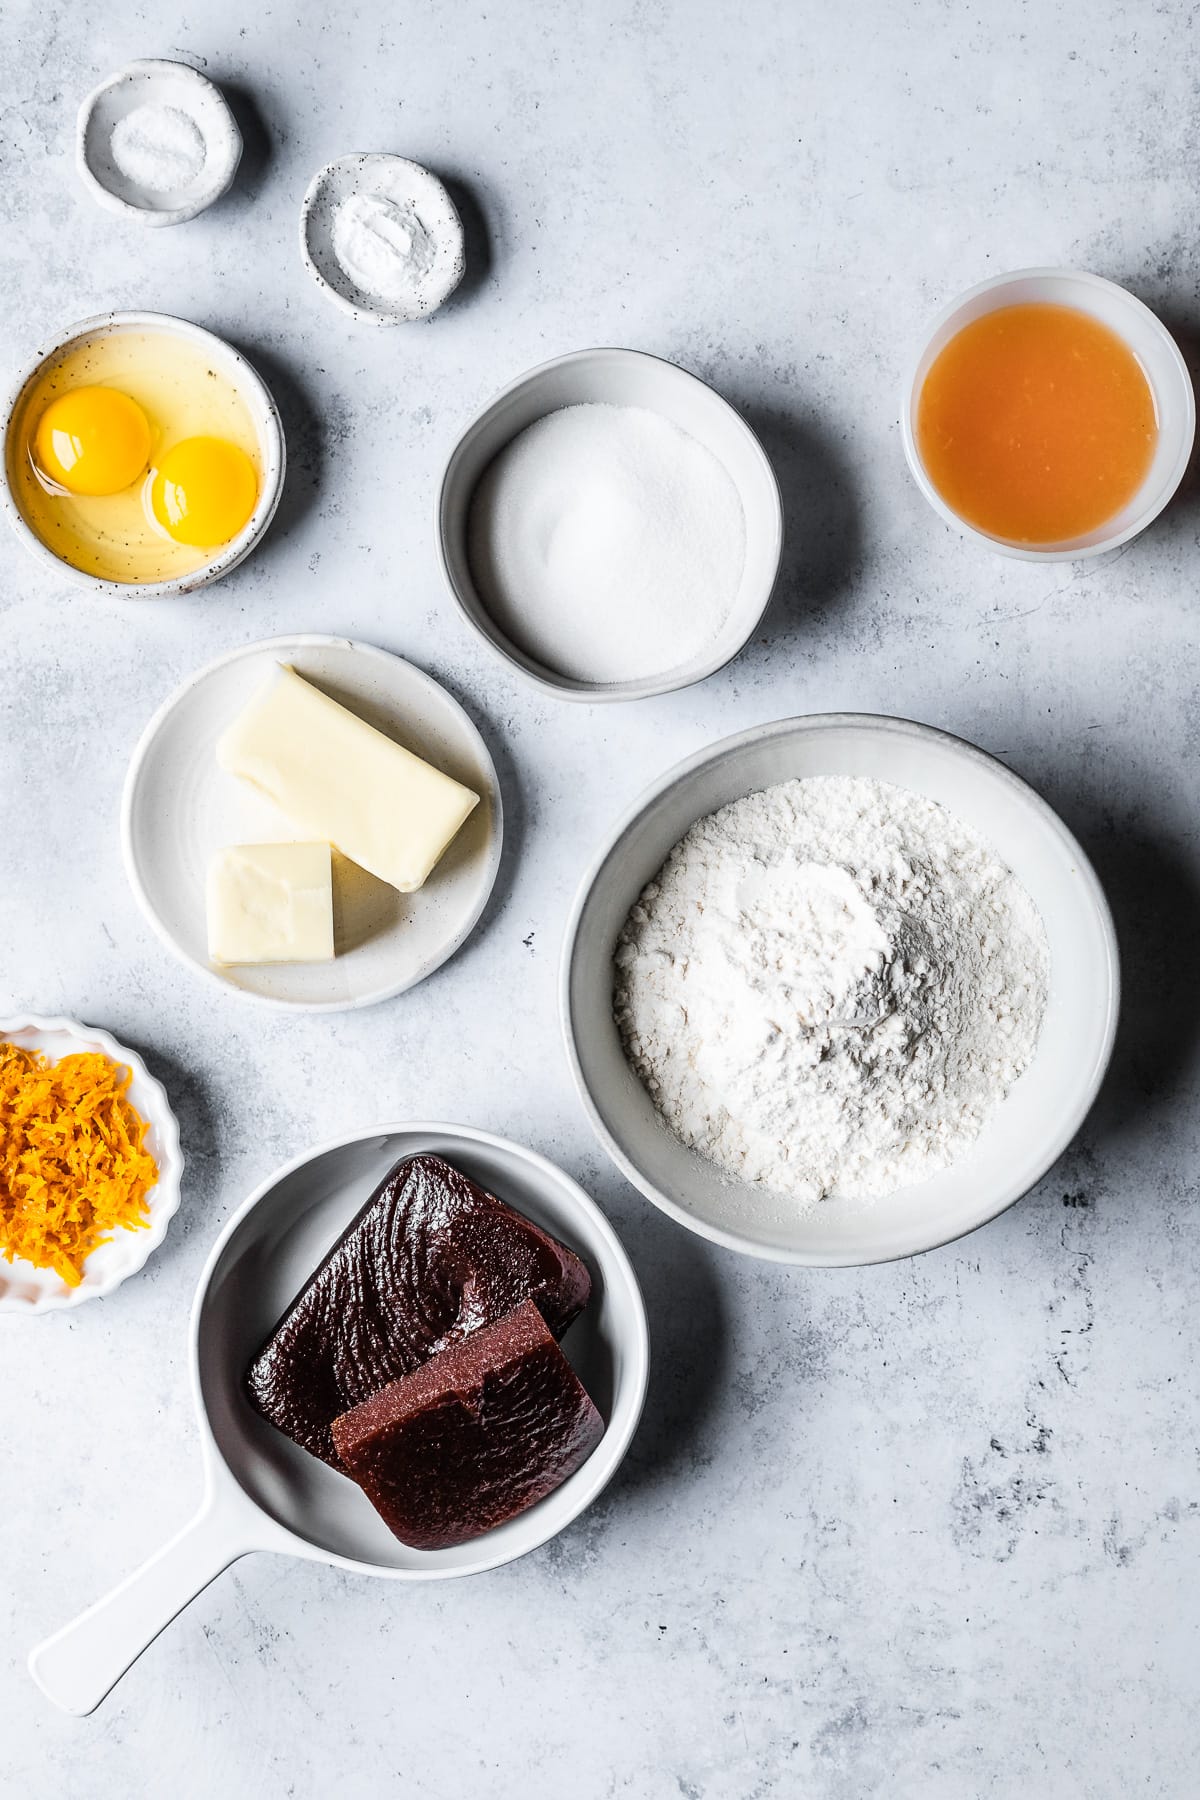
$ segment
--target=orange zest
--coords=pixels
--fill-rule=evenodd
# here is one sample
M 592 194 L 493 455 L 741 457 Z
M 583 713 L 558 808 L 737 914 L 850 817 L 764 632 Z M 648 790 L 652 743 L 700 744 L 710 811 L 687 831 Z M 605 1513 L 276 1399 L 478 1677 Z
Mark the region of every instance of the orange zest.
M 118 1228 L 143 1229 L 149 1226 L 147 1195 L 157 1181 L 158 1167 L 144 1141 L 149 1127 L 126 1097 L 132 1072 L 99 1053 L 73 1054 L 53 1064 L 41 1054 L 0 1042 L 0 1251 L 10 1263 L 19 1256 L 39 1267 L 54 1269 L 72 1288 L 81 1282 L 85 1259 Z

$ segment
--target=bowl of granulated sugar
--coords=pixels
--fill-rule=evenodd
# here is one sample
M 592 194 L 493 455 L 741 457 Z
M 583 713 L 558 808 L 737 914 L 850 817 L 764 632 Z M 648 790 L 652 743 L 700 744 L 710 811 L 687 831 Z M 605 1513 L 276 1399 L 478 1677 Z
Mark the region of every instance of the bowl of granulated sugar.
M 774 588 L 782 546 L 782 505 L 775 475 L 757 435 L 729 403 L 693 374 L 648 353 L 601 347 L 564 356 L 531 370 L 504 389 L 468 426 L 447 463 L 438 501 L 438 540 L 443 573 L 465 620 L 492 648 L 543 690 L 584 703 L 662 694 L 704 679 L 737 655 L 758 626 Z

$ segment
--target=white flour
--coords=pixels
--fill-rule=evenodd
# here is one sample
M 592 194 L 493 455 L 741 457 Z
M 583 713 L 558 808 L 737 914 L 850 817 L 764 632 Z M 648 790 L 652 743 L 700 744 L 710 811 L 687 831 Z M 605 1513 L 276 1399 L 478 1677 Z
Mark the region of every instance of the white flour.
M 866 779 L 819 778 L 791 782 L 750 795 L 699 821 L 674 849 L 631 913 L 617 947 L 614 1007 L 626 1054 L 670 1128 L 726 1171 L 808 1204 L 830 1194 L 873 1198 L 909 1185 L 960 1158 L 1034 1054 L 1046 1002 L 1049 957 L 1041 919 L 1023 888 L 982 839 L 937 804 L 888 784 Z

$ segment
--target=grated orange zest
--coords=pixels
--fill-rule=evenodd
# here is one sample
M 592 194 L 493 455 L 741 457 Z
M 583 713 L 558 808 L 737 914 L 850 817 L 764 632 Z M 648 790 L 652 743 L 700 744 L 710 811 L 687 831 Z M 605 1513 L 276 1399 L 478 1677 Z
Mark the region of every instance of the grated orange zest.
M 80 1283 L 86 1258 L 118 1228 L 143 1229 L 149 1226 L 147 1196 L 157 1180 L 159 1168 L 144 1141 L 149 1127 L 127 1098 L 132 1072 L 99 1053 L 72 1054 L 56 1062 L 10 1043 L 0 1043 L 0 1251 L 10 1263 L 19 1256 L 39 1267 L 54 1269 L 72 1288 Z

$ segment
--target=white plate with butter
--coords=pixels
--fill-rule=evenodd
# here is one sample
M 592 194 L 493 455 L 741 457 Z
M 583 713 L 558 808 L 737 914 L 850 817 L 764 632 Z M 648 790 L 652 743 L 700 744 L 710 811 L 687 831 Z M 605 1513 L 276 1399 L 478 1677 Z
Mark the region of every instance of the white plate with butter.
M 481 916 L 498 873 L 502 840 L 502 804 L 495 767 L 481 735 L 457 701 L 426 674 L 389 652 L 344 638 L 306 634 L 249 645 L 223 656 L 188 679 L 153 716 L 133 753 L 122 798 L 122 844 L 126 869 L 135 896 L 154 929 L 177 956 L 221 985 L 276 1006 L 309 1011 L 346 1011 L 400 994 L 429 975 L 459 948 Z M 206 896 L 213 859 L 230 847 L 309 842 L 319 834 L 281 809 L 265 792 L 220 765 L 217 745 L 283 666 L 427 764 L 479 795 L 479 800 L 421 886 L 406 894 L 333 850 L 334 958 L 322 961 L 219 964 L 210 959 Z

